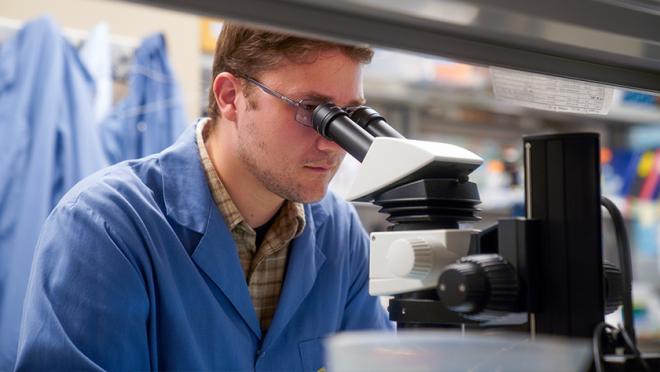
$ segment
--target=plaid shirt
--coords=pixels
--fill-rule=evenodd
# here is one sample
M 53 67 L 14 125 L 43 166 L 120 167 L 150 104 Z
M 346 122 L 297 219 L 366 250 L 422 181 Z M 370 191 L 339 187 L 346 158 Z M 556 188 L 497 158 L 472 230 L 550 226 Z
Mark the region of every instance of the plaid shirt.
M 286 268 L 287 257 L 290 242 L 302 233 L 305 225 L 305 216 L 302 204 L 289 201 L 285 201 L 272 225 L 266 234 L 260 247 L 256 247 L 256 234 L 253 228 L 248 225 L 223 185 L 209 157 L 204 143 L 212 129 L 209 118 L 199 122 L 196 129 L 196 138 L 201 160 L 214 201 L 224 218 L 236 244 L 240 261 L 246 280 L 255 310 L 263 333 L 265 334 L 272 320 L 279 298 Z

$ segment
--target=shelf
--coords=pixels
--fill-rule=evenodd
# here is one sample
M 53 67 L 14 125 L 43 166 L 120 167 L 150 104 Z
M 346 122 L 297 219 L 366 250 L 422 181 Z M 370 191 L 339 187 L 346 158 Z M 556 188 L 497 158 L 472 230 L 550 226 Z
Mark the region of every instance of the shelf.
M 367 74 L 365 78 L 365 91 L 370 101 L 376 100 L 380 101 L 400 103 L 412 108 L 432 107 L 436 108 L 443 107 L 453 108 L 459 106 L 504 114 L 552 119 L 578 121 L 587 118 L 591 120 L 618 123 L 640 125 L 660 125 L 660 108 L 637 104 L 614 105 L 607 115 L 594 115 L 576 114 L 530 109 L 497 100 L 489 90 L 482 90 L 458 89 L 430 83 L 398 83 L 394 80 L 385 81 L 380 79 L 373 79 Z
M 633 7 L 626 2 L 578 0 L 558 0 L 551 2 L 532 2 L 520 0 L 481 0 L 461 1 L 417 0 L 405 2 L 380 0 L 244 0 L 239 2 L 228 0 L 131 0 L 137 2 L 196 13 L 201 15 L 232 19 L 344 42 L 368 44 L 444 57 L 487 66 L 496 66 L 602 83 L 628 88 L 660 92 L 660 35 L 657 31 L 659 20 L 657 5 L 650 4 Z

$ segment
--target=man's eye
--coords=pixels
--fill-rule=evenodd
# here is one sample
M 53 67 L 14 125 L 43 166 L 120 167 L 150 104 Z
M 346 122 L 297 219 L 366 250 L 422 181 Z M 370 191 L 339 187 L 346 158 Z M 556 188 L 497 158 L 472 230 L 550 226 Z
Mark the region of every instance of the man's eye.
M 316 107 L 322 103 L 323 102 L 313 101 L 302 101 L 300 106 L 306 110 L 313 111 Z

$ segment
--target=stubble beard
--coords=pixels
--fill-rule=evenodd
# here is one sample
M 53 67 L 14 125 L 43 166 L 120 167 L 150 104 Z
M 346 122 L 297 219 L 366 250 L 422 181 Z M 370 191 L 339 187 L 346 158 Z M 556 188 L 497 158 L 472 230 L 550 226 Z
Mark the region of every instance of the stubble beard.
M 259 137 L 253 130 L 255 123 L 249 125 L 250 130 L 246 132 L 239 132 L 238 139 L 238 151 L 239 159 L 246 165 L 248 170 L 257 180 L 263 184 L 266 189 L 286 200 L 302 203 L 310 203 L 318 201 L 324 196 L 327 191 L 327 185 L 334 175 L 337 169 L 335 169 L 327 181 L 322 195 L 309 195 L 302 184 L 291 175 L 295 174 L 295 169 L 282 169 L 278 171 L 268 168 L 261 164 L 258 159 L 260 155 L 264 157 L 268 156 L 266 144 L 262 141 L 255 138 Z

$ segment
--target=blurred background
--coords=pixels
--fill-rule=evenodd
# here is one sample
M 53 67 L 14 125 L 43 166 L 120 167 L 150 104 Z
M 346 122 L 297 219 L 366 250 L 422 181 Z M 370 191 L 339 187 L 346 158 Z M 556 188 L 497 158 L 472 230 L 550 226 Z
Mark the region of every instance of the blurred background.
M 3 333 L 18 317 L 9 316 L 24 289 L 36 235 L 35 224 L 40 224 L 62 194 L 79 179 L 107 164 L 156 152 L 173 142 L 184 127 L 205 114 L 216 38 L 222 27 L 222 20 L 124 2 L 96 0 L 3 0 L 0 5 L 0 143 L 3 147 L 0 163 L 0 251 L 0 301 Z M 593 131 L 601 135 L 602 192 L 617 204 L 625 216 L 633 250 L 635 321 L 642 350 L 660 350 L 660 109 L 660 96 L 614 88 L 611 107 L 606 115 L 564 113 L 523 107 L 494 97 L 490 68 L 439 58 L 377 48 L 373 62 L 365 71 L 365 92 L 368 104 L 381 113 L 392 125 L 408 138 L 451 143 L 467 148 L 486 160 L 471 178 L 478 184 L 482 201 L 482 220 L 472 226 L 481 229 L 504 217 L 523 214 L 522 135 L 571 131 Z M 19 144 L 16 117 L 18 110 L 49 112 L 47 105 L 38 106 L 40 100 L 46 101 L 57 98 L 70 107 L 77 129 L 63 132 L 61 121 L 51 137 L 57 144 L 50 154 L 46 148 L 27 150 L 36 144 Z M 71 145 L 77 150 L 51 168 L 66 175 L 55 178 L 30 171 L 35 162 L 48 162 L 57 156 L 57 146 Z M 345 196 L 360 165 L 348 157 L 330 187 L 339 194 Z M 367 232 L 384 230 L 388 224 L 373 205 L 356 204 Z M 9 66 L 9 59 L 18 59 L 16 65 L 27 70 L 36 58 L 42 66 L 34 66 L 34 74 L 25 73 L 21 95 L 33 103 L 21 106 L 11 87 L 19 85 Z M 58 185 L 47 190 L 34 209 L 19 203 L 25 184 L 41 183 Z M 605 258 L 618 264 L 612 227 L 605 212 Z M 94 101 L 76 98 L 73 88 L 86 90 Z M 58 63 L 70 66 L 60 77 L 53 75 Z M 23 234 L 19 223 L 29 219 L 31 228 Z M 63 142 L 61 133 L 76 132 Z M 34 126 L 27 133 L 46 131 Z M 74 69 L 81 76 L 71 82 Z M 25 217 L 39 209 L 42 213 Z

